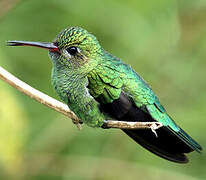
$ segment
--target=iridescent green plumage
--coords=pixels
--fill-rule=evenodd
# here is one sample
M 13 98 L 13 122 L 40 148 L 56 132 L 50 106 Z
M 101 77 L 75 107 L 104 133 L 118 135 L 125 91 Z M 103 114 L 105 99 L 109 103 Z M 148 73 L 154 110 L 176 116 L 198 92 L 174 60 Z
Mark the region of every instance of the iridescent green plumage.
M 188 153 L 195 150 L 199 152 L 202 150 L 201 146 L 197 143 L 180 128 L 169 116 L 150 87 L 129 65 L 125 64 L 119 59 L 106 52 L 100 45 L 95 36 L 83 29 L 78 27 L 72 27 L 64 30 L 58 35 L 53 44 L 45 45 L 45 48 L 49 49 L 49 54 L 53 62 L 52 79 L 52 85 L 60 97 L 79 118 L 86 124 L 92 127 L 101 127 L 106 119 L 113 119 L 127 121 L 155 121 L 162 122 L 164 126 L 157 130 L 158 138 L 151 131 L 145 130 L 122 130 L 138 143 L 150 151 L 166 159 L 180 163 L 186 163 L 187 159 L 184 153 Z M 11 45 L 32 45 L 32 42 L 24 42 L 16 41 Z M 34 46 L 43 47 L 43 45 L 38 43 Z

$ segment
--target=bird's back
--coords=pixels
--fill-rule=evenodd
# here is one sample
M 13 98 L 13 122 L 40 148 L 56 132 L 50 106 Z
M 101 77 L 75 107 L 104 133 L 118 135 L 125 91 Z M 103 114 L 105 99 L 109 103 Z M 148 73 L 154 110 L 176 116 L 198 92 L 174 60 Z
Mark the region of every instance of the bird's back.
M 188 160 L 184 153 L 188 153 L 195 150 L 200 152 L 202 148 L 173 121 L 167 114 L 165 110 L 152 90 L 142 78 L 134 71 L 128 65 L 124 64 L 118 59 L 110 55 L 109 59 L 104 62 L 88 75 L 89 83 L 88 87 L 92 96 L 100 103 L 100 110 L 114 119 L 123 121 L 142 122 L 149 122 L 158 121 L 163 123 L 164 127 L 157 130 L 157 138 L 152 131 L 147 129 L 139 130 L 122 130 L 130 137 L 145 148 L 157 155 L 171 161 L 181 163 L 186 163 Z

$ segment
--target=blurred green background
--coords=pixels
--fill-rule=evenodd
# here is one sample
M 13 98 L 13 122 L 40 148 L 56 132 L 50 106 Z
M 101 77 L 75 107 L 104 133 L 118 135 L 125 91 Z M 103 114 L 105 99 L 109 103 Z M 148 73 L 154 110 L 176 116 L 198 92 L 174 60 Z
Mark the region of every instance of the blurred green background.
M 127 0 L 57 0 L 0 0 L 0 65 L 29 84 L 53 97 L 58 98 L 50 84 L 51 63 L 47 55 L 47 51 L 29 47 L 8 47 L 4 44 L 8 40 L 52 41 L 58 32 L 68 26 L 80 26 L 95 34 L 103 47 L 108 51 L 130 64 L 152 87 L 169 113 L 176 121 L 184 129 L 205 148 L 206 142 L 205 138 L 206 116 L 206 85 L 205 81 L 206 73 L 206 51 L 206 0 L 181 0 L 177 1 L 165 0 Z M 64 116 L 36 102 L 0 80 L 0 179 L 51 180 L 123 180 L 128 179 L 155 180 L 164 179 L 171 180 L 175 179 L 186 180 L 206 179 L 206 156 L 204 151 L 200 154 L 194 152 L 189 155 L 190 163 L 184 165 L 172 163 L 157 157 L 136 144 L 119 130 L 111 130 L 93 129 L 83 125 L 82 131 L 78 131 L 71 121 Z

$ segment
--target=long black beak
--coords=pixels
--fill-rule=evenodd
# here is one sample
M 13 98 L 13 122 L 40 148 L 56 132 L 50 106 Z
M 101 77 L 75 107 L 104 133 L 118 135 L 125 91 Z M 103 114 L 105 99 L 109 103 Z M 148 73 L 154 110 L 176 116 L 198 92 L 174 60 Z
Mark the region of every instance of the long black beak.
M 59 48 L 55 45 L 54 44 L 54 43 L 41 42 L 37 42 L 23 41 L 17 41 L 13 40 L 15 41 L 8 41 L 7 44 L 9 46 L 32 46 L 46 49 L 53 52 L 59 52 Z

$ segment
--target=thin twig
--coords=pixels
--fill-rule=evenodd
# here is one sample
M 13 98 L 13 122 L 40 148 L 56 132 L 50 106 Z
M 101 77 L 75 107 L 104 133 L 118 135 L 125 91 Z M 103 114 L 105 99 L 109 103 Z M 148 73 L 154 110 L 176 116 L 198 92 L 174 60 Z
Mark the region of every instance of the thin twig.
M 6 82 L 16 89 L 32 98 L 41 103 L 59 112 L 72 119 L 73 123 L 76 124 L 80 129 L 80 121 L 76 115 L 69 109 L 67 105 L 45 94 L 35 89 L 24 82 L 20 80 L 4 69 L 0 66 L 0 79 L 4 80 Z
M 153 133 L 154 133 L 156 137 L 158 137 L 156 131 L 158 129 L 164 125 L 160 122 L 130 122 L 122 121 L 106 120 L 104 124 L 104 128 L 110 128 L 127 129 L 151 129 Z
M 125 121 L 120 121 L 106 120 L 105 122 L 105 126 L 103 127 L 108 128 L 112 128 L 127 129 L 157 129 L 161 127 L 162 127 L 162 123 L 158 122 L 129 122 L 129 123 Z M 152 127 L 153 126 L 155 127 Z
M 21 92 L 36 100 L 36 101 L 41 103 L 63 114 L 71 119 L 72 119 L 73 123 L 76 124 L 79 129 L 81 128 L 80 120 L 78 118 L 68 107 L 67 105 L 43 93 L 35 89 L 24 82 L 20 80 L 4 69 L 0 66 L 0 79 L 4 80 L 7 83 Z M 156 134 L 155 130 L 161 127 L 162 127 L 162 123 L 156 122 L 129 122 L 112 120 L 108 120 L 104 122 L 104 127 L 109 128 L 130 129 L 150 129 Z

